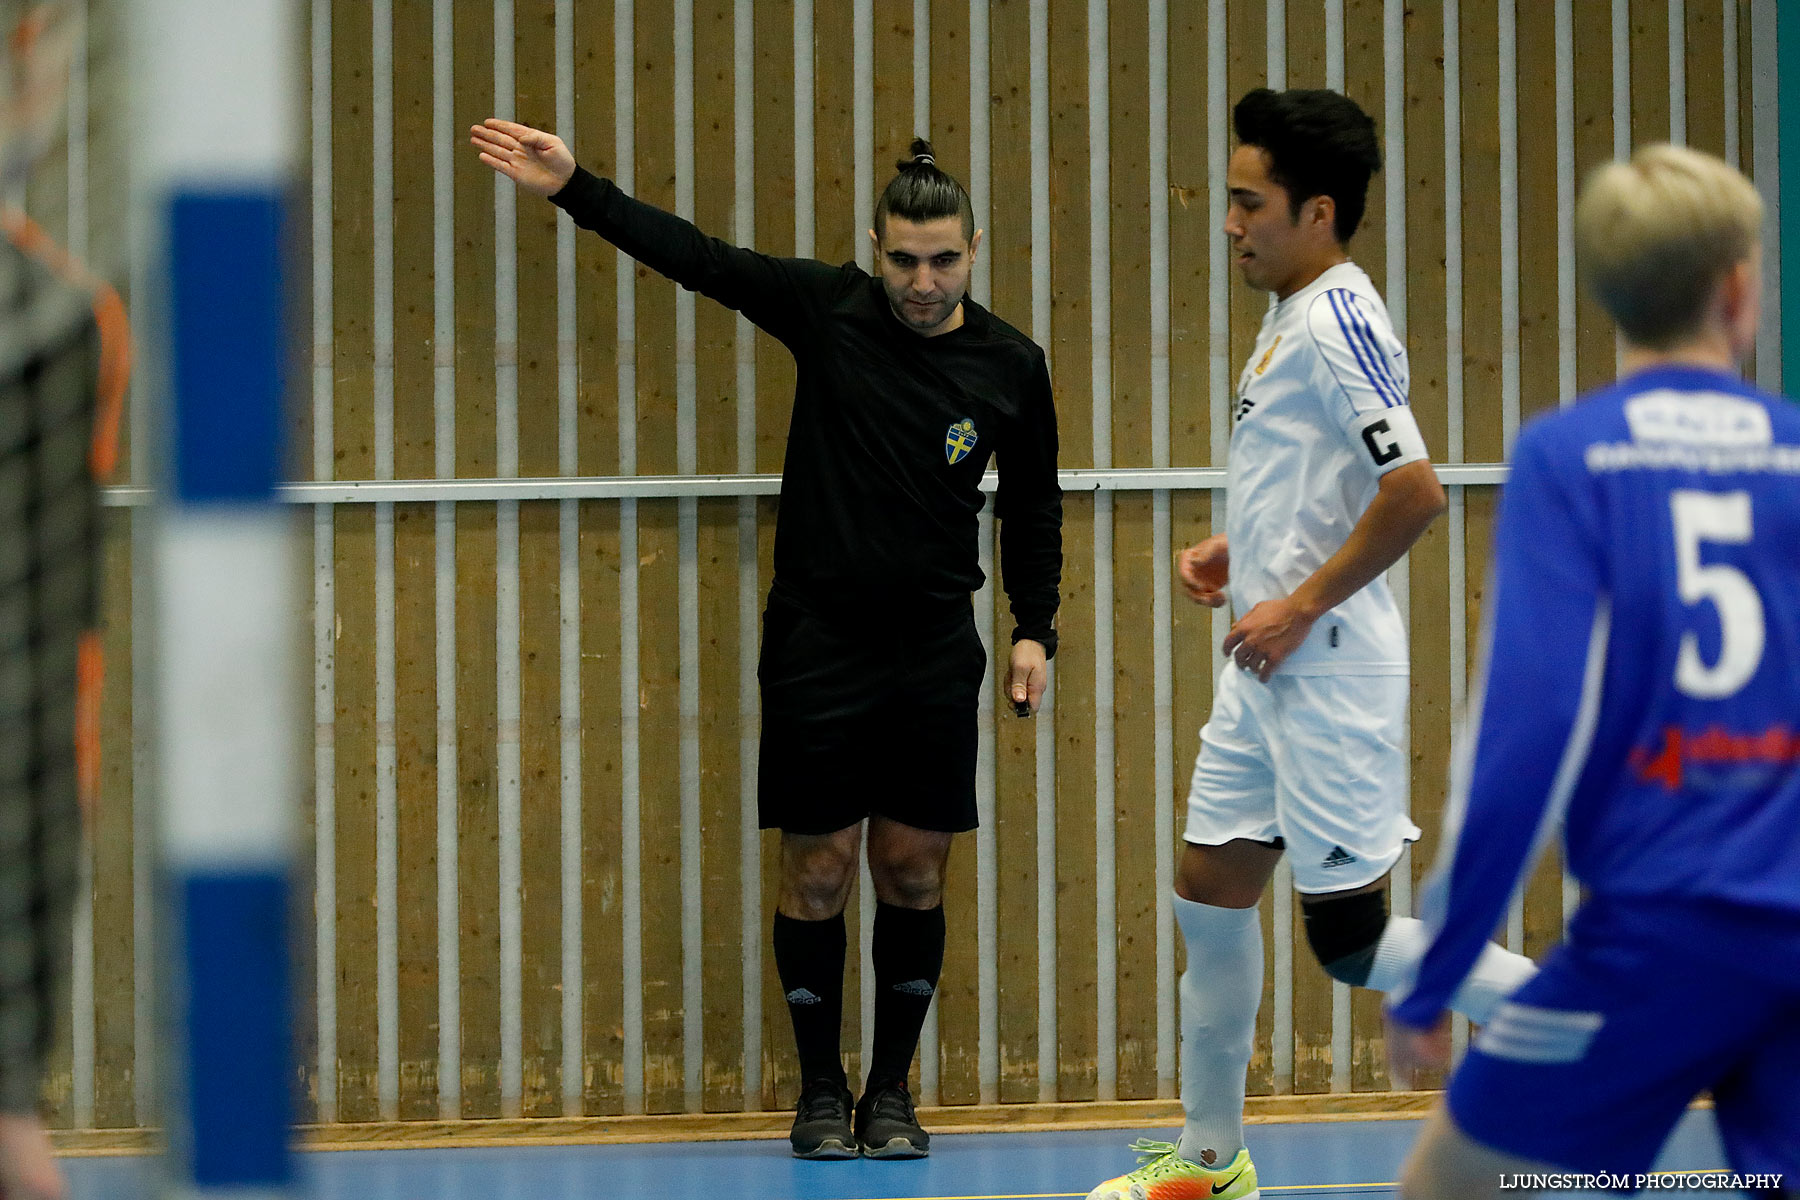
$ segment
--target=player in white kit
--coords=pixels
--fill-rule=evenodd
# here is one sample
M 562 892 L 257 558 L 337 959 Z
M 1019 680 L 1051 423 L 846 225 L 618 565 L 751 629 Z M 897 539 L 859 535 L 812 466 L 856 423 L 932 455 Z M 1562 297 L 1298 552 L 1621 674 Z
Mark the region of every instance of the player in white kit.
M 1213 607 L 1229 602 L 1237 619 L 1223 645 L 1232 660 L 1219 682 L 1192 778 L 1188 820 L 1173 903 L 1188 955 L 1181 983 L 1181 1093 L 1187 1121 L 1178 1143 L 1134 1142 L 1144 1165 L 1093 1190 L 1089 1200 L 1252 1200 L 1261 1193 L 1242 1136 L 1244 1094 L 1264 971 L 1258 904 L 1281 854 L 1289 853 L 1310 946 L 1328 974 L 1348 984 L 1386 990 L 1409 978 L 1425 939 L 1419 921 L 1387 915 L 1386 876 L 1418 831 L 1408 817 L 1405 791 L 1408 664 L 1404 624 L 1383 576 L 1445 507 L 1445 500 L 1409 405 L 1406 353 L 1370 278 L 1346 254 L 1380 158 L 1373 123 L 1353 101 L 1332 91 L 1256 89 L 1236 105 L 1225 233 L 1247 284 L 1274 297 L 1236 391 L 1225 530 L 1180 553 L 1177 573 L 1191 598 Z M 1529 960 L 1489 945 L 1454 1000 L 1458 1009 L 1479 1020 L 1534 969 Z

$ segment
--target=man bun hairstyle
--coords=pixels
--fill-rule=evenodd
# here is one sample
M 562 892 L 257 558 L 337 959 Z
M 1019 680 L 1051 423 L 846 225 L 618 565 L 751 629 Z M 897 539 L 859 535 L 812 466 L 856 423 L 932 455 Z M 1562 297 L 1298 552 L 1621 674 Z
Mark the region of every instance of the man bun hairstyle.
M 931 143 L 915 136 L 909 148 L 909 156 L 896 162 L 897 173 L 882 191 L 874 211 L 874 227 L 878 237 L 885 232 L 886 219 L 890 214 L 912 222 L 921 223 L 949 217 L 960 217 L 965 240 L 972 240 L 975 231 L 973 211 L 968 193 L 955 178 L 937 166 Z
M 1323 89 L 1296 89 L 1280 92 L 1260 87 L 1245 94 L 1233 110 L 1234 131 L 1241 144 L 1259 147 L 1268 155 L 1270 177 L 1289 192 L 1291 217 L 1296 220 L 1303 201 L 1318 196 L 1331 196 L 1335 206 L 1335 233 L 1340 244 L 1347 244 L 1361 222 L 1365 211 L 1368 182 L 1382 164 L 1374 123 L 1355 101 L 1340 93 Z

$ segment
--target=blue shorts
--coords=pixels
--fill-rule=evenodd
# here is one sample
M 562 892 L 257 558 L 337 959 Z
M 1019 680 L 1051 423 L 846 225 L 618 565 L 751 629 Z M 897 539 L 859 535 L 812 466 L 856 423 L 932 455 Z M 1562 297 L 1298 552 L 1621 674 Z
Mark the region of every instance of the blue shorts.
M 1648 1171 L 1677 1120 L 1696 1095 L 1711 1090 L 1722 1141 L 1733 1170 L 1800 1174 L 1800 922 L 1673 906 L 1592 901 L 1577 912 L 1568 937 L 1480 1032 L 1449 1085 L 1447 1103 L 1458 1127 L 1473 1140 L 1506 1154 L 1575 1171 L 1635 1174 Z

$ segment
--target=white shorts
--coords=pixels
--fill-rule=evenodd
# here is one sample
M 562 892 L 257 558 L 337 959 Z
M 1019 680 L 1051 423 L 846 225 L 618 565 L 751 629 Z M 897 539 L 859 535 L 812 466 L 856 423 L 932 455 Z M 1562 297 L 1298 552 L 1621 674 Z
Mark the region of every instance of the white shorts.
M 1227 666 L 1219 682 L 1191 780 L 1185 841 L 1216 846 L 1235 839 L 1284 843 L 1298 892 L 1315 894 L 1351 890 L 1377 881 L 1396 863 L 1406 844 L 1421 836 L 1407 813 L 1405 735 L 1409 680 L 1405 675 L 1275 675 L 1265 684 L 1234 665 Z

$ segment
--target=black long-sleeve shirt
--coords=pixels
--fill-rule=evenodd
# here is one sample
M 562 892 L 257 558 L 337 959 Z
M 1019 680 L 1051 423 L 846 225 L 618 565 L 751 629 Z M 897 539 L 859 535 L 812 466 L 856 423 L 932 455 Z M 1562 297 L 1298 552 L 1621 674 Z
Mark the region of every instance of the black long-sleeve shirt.
M 781 341 L 797 360 L 797 384 L 786 452 L 774 551 L 775 587 L 826 605 L 847 603 L 861 614 L 904 612 L 919 602 L 965 597 L 985 582 L 978 560 L 979 483 L 991 454 L 999 457 L 1002 576 L 1016 624 L 1012 640 L 1035 639 L 1053 653 L 1061 562 L 1061 493 L 1056 479 L 1057 427 L 1045 356 L 1035 342 L 966 297 L 961 327 L 931 338 L 912 332 L 893 314 L 880 281 L 855 266 L 765 255 L 709 237 L 685 220 L 627 196 L 610 181 L 579 169 L 551 201 L 633 258 L 686 287 L 734 309 Z

